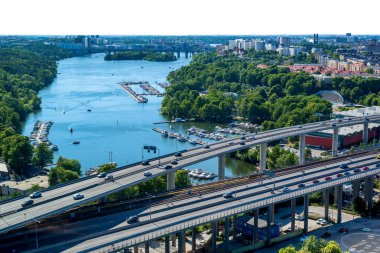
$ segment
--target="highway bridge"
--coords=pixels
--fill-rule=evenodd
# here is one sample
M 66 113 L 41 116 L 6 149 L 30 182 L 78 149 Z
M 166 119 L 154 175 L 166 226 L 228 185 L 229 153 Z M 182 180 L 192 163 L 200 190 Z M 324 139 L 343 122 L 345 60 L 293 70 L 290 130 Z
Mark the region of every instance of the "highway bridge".
M 144 166 L 138 163 L 118 168 L 113 171 L 114 181 L 110 182 L 106 182 L 102 179 L 95 176 L 86 177 L 69 183 L 50 188 L 43 192 L 42 198 L 36 199 L 34 204 L 26 208 L 20 208 L 21 198 L 14 199 L 0 203 L 1 216 L 0 223 L 0 234 L 26 225 L 34 223 L 35 219 L 42 219 L 79 205 L 105 197 L 110 194 L 143 182 L 160 175 L 167 175 L 167 182 L 168 190 L 172 190 L 175 188 L 174 175 L 175 171 L 214 157 L 218 157 L 219 161 L 219 165 L 218 169 L 219 179 L 224 179 L 224 160 L 225 154 L 242 149 L 260 145 L 260 172 L 265 171 L 266 159 L 266 151 L 267 143 L 292 136 L 300 136 L 300 164 L 304 163 L 305 134 L 330 128 L 334 128 L 333 147 L 333 154 L 336 154 L 338 149 L 338 132 L 340 127 L 355 125 L 360 124 L 364 124 L 364 141 L 368 142 L 368 122 L 380 122 L 380 116 L 368 116 L 334 121 L 320 122 L 272 130 L 245 136 L 245 141 L 238 138 L 234 138 L 224 141 L 214 143 L 207 146 L 190 149 L 182 152 L 182 157 L 176 157 L 172 154 L 160 157 L 151 161 L 149 166 Z M 170 164 L 173 159 L 178 159 L 179 164 L 175 165 L 170 169 L 165 169 L 164 165 Z M 85 197 L 81 200 L 73 200 L 72 195 L 76 193 L 82 193 Z M 144 176 L 145 171 L 150 171 L 153 175 L 149 177 Z
M 380 173 L 380 160 L 375 157 L 380 150 L 374 150 L 344 157 L 329 161 L 317 163 L 279 171 L 275 177 L 267 177 L 263 179 L 248 180 L 242 184 L 238 184 L 228 190 L 221 188 L 209 192 L 200 196 L 194 193 L 168 203 L 154 206 L 150 209 L 146 208 L 129 212 L 124 219 L 118 219 L 118 223 L 113 225 L 112 229 L 104 231 L 93 230 L 84 236 L 41 247 L 37 250 L 33 250 L 29 252 L 116 252 L 123 249 L 132 248 L 144 242 L 146 251 L 149 252 L 149 242 L 165 237 L 166 248 L 165 252 L 169 252 L 170 235 L 178 234 L 178 252 L 183 252 L 185 230 L 192 230 L 194 240 L 196 232 L 195 227 L 207 223 L 213 223 L 212 247 L 214 253 L 216 248 L 216 233 L 218 221 L 224 220 L 226 232 L 229 231 L 230 220 L 236 220 L 236 215 L 254 211 L 255 215 L 255 227 L 257 228 L 258 214 L 260 209 L 267 209 L 267 223 L 271 224 L 274 220 L 274 204 L 290 201 L 292 220 L 291 229 L 295 230 L 295 204 L 297 198 L 304 198 L 304 233 L 308 232 L 308 202 L 310 194 L 321 191 L 325 194 L 331 189 L 335 188 L 337 207 L 337 223 L 341 223 L 342 195 L 342 187 L 344 183 L 352 182 L 358 195 L 358 182 L 364 179 L 366 183 L 365 196 L 368 206 L 372 206 L 373 177 Z M 128 216 L 139 214 L 140 222 L 128 225 L 125 220 Z M 221 195 L 231 190 L 235 192 L 234 198 L 226 199 Z M 325 198 L 325 218 L 328 219 L 329 211 L 328 198 Z M 342 162 L 348 163 L 348 168 L 339 168 Z M 254 232 L 253 241 L 258 241 L 258 235 Z M 268 232 L 266 241 L 269 245 L 271 240 Z M 281 189 L 287 186 L 290 190 L 285 192 Z M 337 178 L 337 174 L 347 172 L 342 176 Z M 223 244 L 228 249 L 228 239 Z M 300 183 L 305 185 L 299 188 Z M 368 166 L 368 170 L 362 169 Z

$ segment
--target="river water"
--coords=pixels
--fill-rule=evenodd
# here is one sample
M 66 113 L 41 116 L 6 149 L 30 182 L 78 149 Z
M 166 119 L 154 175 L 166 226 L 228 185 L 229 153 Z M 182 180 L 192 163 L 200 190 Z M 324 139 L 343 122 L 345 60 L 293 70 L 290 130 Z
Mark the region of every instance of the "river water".
M 123 81 L 147 81 L 158 90 L 163 91 L 155 82 L 165 82 L 167 74 L 172 70 L 188 64 L 191 59 L 185 59 L 184 55 L 174 62 L 124 61 L 103 61 L 104 54 L 96 54 L 91 56 L 71 58 L 59 61 L 57 77 L 51 85 L 38 93 L 42 100 L 41 111 L 29 116 L 26 122 L 23 134 L 29 136 L 34 124 L 38 120 L 54 122 L 49 135 L 49 140 L 54 144 L 58 145 L 59 151 L 55 152 L 55 160 L 60 156 L 79 160 L 82 166 L 83 173 L 90 167 L 100 165 L 111 161 L 115 162 L 120 166 L 135 162 L 141 161 L 143 155 L 144 159 L 156 157 L 158 153 L 142 151 L 143 145 L 154 145 L 158 147 L 161 155 L 189 148 L 192 144 L 179 142 L 173 139 L 165 138 L 151 129 L 155 127 L 169 130 L 169 124 L 152 124 L 168 120 L 160 114 L 161 97 L 148 96 L 149 101 L 145 104 L 140 104 L 136 102 L 125 92 L 121 89 L 117 83 Z M 254 170 L 252 166 L 241 161 L 226 158 L 226 176 L 240 176 L 250 174 Z M 191 166 L 195 168 L 201 168 L 217 174 L 217 158 Z M 194 124 L 190 123 L 176 123 L 173 130 L 184 134 L 186 130 Z M 212 128 L 216 125 L 208 124 L 197 124 L 205 128 Z M 133 90 L 143 93 L 142 88 L 133 85 Z M 77 145 L 71 144 L 73 140 L 77 140 L 81 143 Z M 67 130 L 73 128 L 73 133 Z

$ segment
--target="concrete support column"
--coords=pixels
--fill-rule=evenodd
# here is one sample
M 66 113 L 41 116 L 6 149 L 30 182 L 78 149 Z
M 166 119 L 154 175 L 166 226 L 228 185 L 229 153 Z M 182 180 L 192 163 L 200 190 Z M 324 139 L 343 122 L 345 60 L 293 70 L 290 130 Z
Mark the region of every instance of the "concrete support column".
M 307 234 L 308 232 L 308 219 L 309 203 L 309 196 L 308 194 L 304 196 L 304 234 Z
M 338 198 L 339 192 L 338 194 L 339 188 L 338 190 L 339 186 L 335 186 L 337 187 L 334 187 L 334 204 L 337 204 L 338 202 Z
M 333 127 L 333 131 L 332 148 L 332 155 L 335 156 L 337 155 L 337 153 L 339 146 L 339 136 L 338 131 L 339 133 L 339 128 L 337 127 Z
M 273 207 L 273 205 L 269 205 L 267 208 L 267 220 L 266 237 L 266 242 L 267 246 L 270 246 L 271 244 L 271 226 L 272 222 L 271 217 L 273 215 L 271 215 Z
M 167 175 L 167 190 L 170 191 L 175 189 L 175 171 L 171 171 L 173 172 L 169 172 Z
M 364 124 L 363 131 L 363 142 L 364 144 L 368 144 L 368 120 L 365 120 L 363 126 Z
M 139 253 L 138 245 L 136 245 L 133 247 L 134 251 L 133 249 L 134 253 Z
M 217 232 L 218 228 L 217 230 L 218 223 L 219 222 L 215 221 L 213 222 L 212 223 L 212 240 L 211 244 L 212 242 L 211 249 L 212 247 L 212 252 L 216 252 L 216 242 Z
M 369 211 L 369 216 L 371 216 L 373 197 L 373 183 L 374 177 L 372 176 L 370 176 L 366 178 L 365 185 L 365 201 L 367 202 L 367 206 Z
M 299 165 L 303 165 L 305 162 L 305 134 L 303 134 L 299 136 Z
M 166 235 L 165 238 L 165 253 L 170 253 L 170 239 L 169 235 Z
M 229 253 L 229 240 L 230 224 L 230 217 L 226 217 L 225 220 L 225 241 L 224 239 L 225 252 Z
M 225 155 L 223 154 L 224 155 L 219 155 L 218 158 L 218 179 L 220 180 L 224 180 L 225 178 Z
M 146 242 L 145 243 L 145 253 L 149 253 L 149 245 L 150 247 L 149 242 L 150 241 Z
M 334 187 L 336 188 L 337 202 L 337 222 L 338 224 L 341 223 L 342 219 L 342 185 L 341 185 Z
M 263 172 L 266 168 L 266 155 L 267 143 L 264 143 L 260 144 L 260 165 L 259 163 L 260 171 L 258 172 L 262 173 L 263 173 Z
M 325 189 L 324 191 L 323 189 L 323 199 L 325 207 L 325 210 L 324 217 L 327 221 L 329 217 L 329 189 Z
M 171 235 L 172 245 L 172 247 L 176 247 L 176 234 L 175 233 Z
M 271 218 L 270 218 L 272 223 L 275 223 L 275 211 L 274 204 L 271 204 L 271 209 L 270 207 L 271 213 L 270 211 Z
M 237 239 L 237 215 L 233 215 L 233 240 L 236 241 Z
M 292 198 L 291 201 L 291 230 L 292 232 L 295 231 L 295 219 L 296 203 L 296 198 Z
M 182 253 L 186 251 L 184 249 L 185 247 L 185 239 L 184 241 L 185 236 L 185 232 L 186 231 L 182 230 L 178 233 L 178 253 Z
M 253 212 L 255 212 L 254 215 L 254 226 L 253 237 L 253 241 L 254 243 L 257 242 L 259 238 L 258 237 L 258 225 L 259 213 L 259 209 L 257 209 Z
M 193 227 L 192 230 L 192 252 L 195 253 L 196 251 L 196 238 L 197 232 L 196 227 Z
M 357 198 L 359 196 L 360 186 L 360 180 L 357 180 L 352 182 L 353 196 L 352 195 L 353 200 Z

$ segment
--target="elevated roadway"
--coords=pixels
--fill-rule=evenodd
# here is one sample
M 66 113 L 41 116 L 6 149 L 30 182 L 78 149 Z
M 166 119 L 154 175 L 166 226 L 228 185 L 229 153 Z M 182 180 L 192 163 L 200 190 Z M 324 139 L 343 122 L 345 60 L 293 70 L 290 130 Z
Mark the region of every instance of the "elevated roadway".
M 103 179 L 92 176 L 44 191 L 42 198 L 36 199 L 34 204 L 26 208 L 21 208 L 21 198 L 0 203 L 1 216 L 0 223 L 0 233 L 2 233 L 33 223 L 35 219 L 41 219 L 64 211 L 76 206 L 92 201 L 97 200 L 108 195 L 148 180 L 154 177 L 167 174 L 172 176 L 175 171 L 214 157 L 219 157 L 231 152 L 259 145 L 265 145 L 270 142 L 293 136 L 303 135 L 313 132 L 333 128 L 362 124 L 369 121 L 374 122 L 380 121 L 380 116 L 369 116 L 365 118 L 354 118 L 348 120 L 321 122 L 272 130 L 246 136 L 244 142 L 238 138 L 234 138 L 227 140 L 210 144 L 208 148 L 202 147 L 195 148 L 183 151 L 181 157 L 174 157 L 173 154 L 160 157 L 151 161 L 151 165 L 147 166 L 136 164 L 119 168 L 113 171 L 114 182 L 105 182 Z M 174 159 L 178 160 L 179 165 L 172 165 L 171 169 L 166 170 L 163 166 L 168 164 Z M 72 195 L 76 193 L 82 193 L 85 197 L 81 200 L 73 200 Z M 150 171 L 153 175 L 149 177 L 143 176 L 145 171 Z

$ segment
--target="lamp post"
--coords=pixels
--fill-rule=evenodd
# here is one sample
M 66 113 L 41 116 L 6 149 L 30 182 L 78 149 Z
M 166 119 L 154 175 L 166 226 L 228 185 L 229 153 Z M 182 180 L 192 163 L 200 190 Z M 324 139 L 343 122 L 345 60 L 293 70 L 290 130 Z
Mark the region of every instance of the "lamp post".
M 160 167 L 160 149 L 158 148 L 156 148 L 158 152 L 158 164 Z
M 149 196 L 150 200 L 150 209 L 149 214 L 150 212 L 150 221 L 151 219 L 151 208 L 152 206 L 151 201 L 152 197 L 156 197 L 155 196 L 150 194 L 146 192 L 144 193 Z
M 39 248 L 38 241 L 38 224 L 40 223 L 42 223 L 34 218 L 33 219 L 35 222 L 35 227 L 36 241 L 36 248 L 38 249 Z

